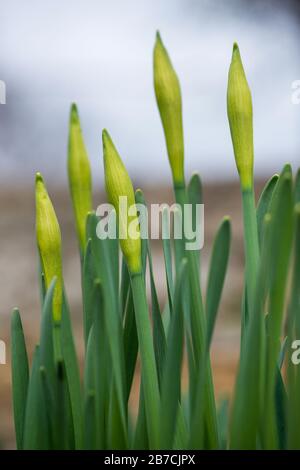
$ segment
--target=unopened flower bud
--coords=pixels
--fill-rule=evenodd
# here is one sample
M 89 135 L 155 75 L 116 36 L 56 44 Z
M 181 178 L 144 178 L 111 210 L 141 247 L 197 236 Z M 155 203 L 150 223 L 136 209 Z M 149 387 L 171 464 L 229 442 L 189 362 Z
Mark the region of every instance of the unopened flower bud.
M 76 105 L 74 103 L 71 108 L 70 117 L 69 142 L 68 155 L 68 168 L 69 184 L 75 217 L 77 234 L 80 246 L 82 252 L 84 252 L 86 241 L 86 218 L 88 213 L 92 208 L 92 183 L 90 165 L 81 130 L 79 118 Z
M 175 184 L 184 184 L 184 147 L 182 115 L 182 104 L 179 80 L 170 60 L 168 53 L 163 44 L 159 33 L 157 33 L 153 59 L 154 65 L 154 85 L 157 103 L 159 110 L 164 130 L 169 160 Z
M 141 245 L 140 234 L 138 226 L 138 218 L 136 209 L 134 192 L 131 180 L 125 167 L 107 131 L 105 129 L 102 134 L 105 177 L 106 190 L 109 201 L 115 208 L 119 223 L 119 233 L 125 234 L 124 238 L 120 236 L 120 243 L 123 254 L 126 260 L 131 273 L 136 273 L 141 271 Z M 127 206 L 124 210 L 120 203 L 120 198 L 127 198 Z M 130 226 L 134 226 L 138 228 L 136 232 L 138 236 L 134 237 L 131 234 Z
M 60 229 L 54 209 L 46 188 L 41 174 L 37 172 L 36 177 L 35 191 L 36 195 L 36 230 L 37 242 L 43 271 L 45 278 L 46 288 L 48 289 L 54 277 L 57 277 L 53 298 L 53 318 L 55 322 L 60 322 L 61 318 L 62 310 L 63 280 L 62 271 L 61 240 L 61 236 Z
M 240 178 L 242 189 L 248 189 L 252 187 L 253 183 L 253 127 L 252 104 L 251 94 L 245 74 L 238 46 L 235 42 L 233 48 L 232 59 L 229 71 L 227 95 L 227 111 L 236 163 Z

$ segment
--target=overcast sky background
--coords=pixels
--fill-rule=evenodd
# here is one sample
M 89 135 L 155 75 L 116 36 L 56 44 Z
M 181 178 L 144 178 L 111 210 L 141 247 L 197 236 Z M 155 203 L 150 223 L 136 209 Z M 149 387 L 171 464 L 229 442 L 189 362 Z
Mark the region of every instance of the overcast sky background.
M 170 176 L 163 134 L 154 96 L 152 70 L 152 54 L 156 28 L 160 31 L 180 80 L 182 88 L 187 174 L 198 169 L 206 180 L 237 178 L 226 113 L 226 99 L 227 77 L 233 41 L 238 41 L 252 94 L 254 111 L 255 165 L 256 174 L 264 176 L 279 170 L 286 161 L 291 161 L 295 167 L 300 163 L 300 106 L 291 104 L 292 82 L 300 78 L 300 26 L 288 9 L 270 9 L 264 0 L 255 4 L 233 0 L 150 0 L 105 0 L 0 0 L 0 78 L 7 83 L 7 105 L 0 105 L 0 185 L 12 184 L 13 174 L 24 183 L 32 184 L 35 171 L 42 171 L 47 181 L 64 182 L 66 178 L 66 159 L 69 106 L 72 101 L 77 101 L 86 142 L 93 168 L 95 185 L 102 185 L 102 164 L 101 131 L 104 126 L 108 129 L 131 175 L 139 182 L 160 182 Z

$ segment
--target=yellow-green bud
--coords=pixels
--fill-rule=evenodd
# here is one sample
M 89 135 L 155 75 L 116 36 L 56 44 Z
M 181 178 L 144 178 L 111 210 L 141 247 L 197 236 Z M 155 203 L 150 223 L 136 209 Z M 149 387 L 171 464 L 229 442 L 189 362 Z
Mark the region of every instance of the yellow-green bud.
M 159 33 L 157 33 L 153 56 L 154 70 L 154 85 L 157 103 L 161 118 L 165 136 L 169 160 L 172 172 L 173 178 L 175 184 L 184 184 L 184 151 L 182 113 L 182 104 L 179 80 L 170 60 L 168 53 L 163 44 Z
M 61 318 L 62 310 L 63 280 L 62 271 L 61 242 L 61 236 L 60 229 L 54 209 L 46 188 L 41 174 L 37 172 L 36 177 L 35 191 L 36 195 L 36 230 L 37 242 L 42 265 L 42 269 L 44 273 L 46 288 L 48 289 L 54 277 L 57 277 L 53 298 L 53 318 L 55 322 L 60 322 Z
M 138 218 L 136 209 L 134 192 L 131 180 L 125 167 L 107 131 L 103 130 L 102 136 L 105 179 L 106 190 L 109 201 L 115 208 L 119 223 L 119 233 L 125 234 L 123 240 L 120 236 L 120 243 L 123 254 L 127 262 L 130 273 L 136 273 L 141 271 L 141 243 L 138 225 Z M 120 197 L 127 197 L 127 210 L 121 210 L 125 208 L 120 207 Z M 131 237 L 130 224 L 138 228 L 136 231 L 138 235 L 137 237 Z M 130 215 L 128 213 L 128 208 L 131 208 Z
M 236 163 L 240 178 L 242 189 L 248 189 L 252 187 L 253 183 L 253 127 L 252 104 L 251 94 L 245 74 L 238 46 L 235 42 L 233 48 L 232 59 L 229 71 L 227 95 L 227 111 L 234 151 Z
M 88 213 L 92 208 L 92 183 L 90 165 L 82 134 L 77 108 L 74 103 L 71 108 L 70 117 L 69 142 L 68 155 L 68 168 L 69 184 L 75 217 L 77 234 L 80 246 L 82 252 L 84 252 L 86 240 L 86 217 Z

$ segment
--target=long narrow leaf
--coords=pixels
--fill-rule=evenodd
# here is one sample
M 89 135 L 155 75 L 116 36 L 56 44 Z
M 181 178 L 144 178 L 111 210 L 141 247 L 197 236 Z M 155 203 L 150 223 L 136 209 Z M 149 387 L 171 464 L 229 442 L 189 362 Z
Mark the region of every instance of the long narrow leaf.
M 220 301 L 225 278 L 229 255 L 231 234 L 230 231 L 230 222 L 229 218 L 224 218 L 217 233 L 215 238 L 211 257 L 207 290 L 206 303 L 207 325 L 207 341 L 206 339 L 207 348 L 209 348 L 212 337 L 216 317 Z
M 26 404 L 29 376 L 29 370 L 26 346 L 22 324 L 18 308 L 12 311 L 11 324 L 11 350 L 12 372 L 12 383 L 13 397 L 14 417 L 17 447 L 18 449 L 22 449 L 23 445 L 23 434 Z

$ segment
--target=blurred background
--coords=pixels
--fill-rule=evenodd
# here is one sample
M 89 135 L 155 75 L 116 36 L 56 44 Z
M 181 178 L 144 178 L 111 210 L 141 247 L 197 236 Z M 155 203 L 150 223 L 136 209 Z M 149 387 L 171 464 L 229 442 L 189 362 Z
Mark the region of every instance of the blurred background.
M 300 79 L 300 9 L 297 2 L 273 0 L 244 1 L 240 0 L 109 0 L 67 0 L 63 2 L 56 0 L 0 0 L 0 79 L 6 84 L 6 104 L 0 104 L 0 338 L 7 342 L 7 365 L 0 365 L 0 448 L 14 448 L 13 424 L 11 413 L 10 381 L 9 322 L 11 307 L 20 306 L 30 355 L 38 337 L 39 321 L 39 303 L 34 225 L 34 196 L 33 183 L 36 170 L 43 173 L 61 224 L 63 240 L 65 283 L 71 306 L 79 355 L 83 357 L 79 260 L 67 183 L 66 163 L 69 107 L 74 100 L 78 105 L 86 144 L 92 164 L 96 206 L 104 200 L 101 131 L 105 127 L 109 130 L 134 181 L 135 186 L 142 186 L 149 202 L 172 202 L 171 180 L 163 134 L 153 92 L 152 55 L 156 29 L 160 32 L 179 77 L 182 89 L 187 176 L 195 170 L 200 172 L 204 183 L 205 221 L 205 238 L 202 279 L 205 285 L 212 239 L 222 216 L 228 214 L 233 220 L 233 242 L 228 274 L 212 352 L 215 384 L 218 396 L 231 393 L 239 349 L 239 311 L 243 278 L 243 257 L 241 211 L 237 178 L 226 112 L 227 77 L 233 42 L 238 41 L 253 99 L 256 189 L 258 194 L 264 182 L 288 160 L 297 169 L 300 147 L 300 105 L 292 104 L 293 82 Z M 162 305 L 164 301 L 165 281 L 162 270 L 160 244 L 154 245 L 156 277 Z

